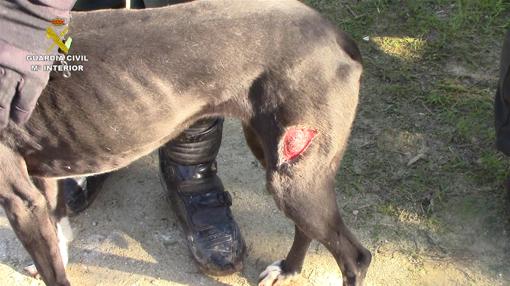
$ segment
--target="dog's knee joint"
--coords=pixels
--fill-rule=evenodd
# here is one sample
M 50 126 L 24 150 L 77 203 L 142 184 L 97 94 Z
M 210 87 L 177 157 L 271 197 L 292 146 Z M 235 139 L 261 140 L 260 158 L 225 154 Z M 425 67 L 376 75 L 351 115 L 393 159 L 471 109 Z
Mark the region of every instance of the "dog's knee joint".
M 21 196 L 17 194 L 16 195 L 6 196 L 1 199 L 2 205 L 7 212 L 7 214 L 13 221 L 18 222 L 24 219 L 24 218 L 33 214 L 36 215 L 41 211 L 44 211 L 46 208 L 46 200 L 42 194 L 35 193 L 27 196 Z
M 46 209 L 46 200 L 42 194 L 30 194 L 30 196 L 28 197 L 20 197 L 25 207 L 32 213 L 36 213 L 42 210 Z
M 367 269 L 370 264 L 372 259 L 372 255 L 371 252 L 366 249 L 362 248 L 364 249 L 361 249 L 356 261 L 358 266 L 362 268 L 363 269 Z

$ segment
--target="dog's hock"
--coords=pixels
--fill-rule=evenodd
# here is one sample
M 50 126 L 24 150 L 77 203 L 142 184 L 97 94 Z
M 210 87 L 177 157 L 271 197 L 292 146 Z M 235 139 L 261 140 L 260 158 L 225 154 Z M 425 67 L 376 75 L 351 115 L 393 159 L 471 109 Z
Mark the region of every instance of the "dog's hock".
M 300 127 L 289 127 L 286 131 L 283 137 L 281 148 L 281 153 L 283 157 L 284 162 L 288 162 L 293 160 L 306 151 L 313 139 L 317 134 L 317 130 L 312 128 Z

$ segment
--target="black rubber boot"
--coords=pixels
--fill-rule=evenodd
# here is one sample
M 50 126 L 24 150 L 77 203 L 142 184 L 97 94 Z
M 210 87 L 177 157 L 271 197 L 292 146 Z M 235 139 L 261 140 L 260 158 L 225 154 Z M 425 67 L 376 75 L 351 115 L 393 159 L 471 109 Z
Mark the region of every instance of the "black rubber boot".
M 226 275 L 238 271 L 242 268 L 242 262 L 245 251 L 245 244 L 238 226 L 234 220 L 230 209 L 231 203 L 231 197 L 224 189 L 221 181 L 217 175 L 216 163 L 215 159 L 219 149 L 221 141 L 223 119 L 215 119 L 200 120 L 185 131 L 180 136 L 163 147 L 159 149 L 161 179 L 164 186 L 167 190 L 172 205 L 187 238 L 187 242 L 193 257 L 203 272 L 214 275 Z
M 87 208 L 95 199 L 101 188 L 104 181 L 108 175 L 108 173 L 104 174 L 78 179 L 70 178 L 64 179 L 59 182 L 59 189 L 63 190 L 64 194 L 65 202 L 68 210 L 71 215 L 75 215 L 81 212 Z

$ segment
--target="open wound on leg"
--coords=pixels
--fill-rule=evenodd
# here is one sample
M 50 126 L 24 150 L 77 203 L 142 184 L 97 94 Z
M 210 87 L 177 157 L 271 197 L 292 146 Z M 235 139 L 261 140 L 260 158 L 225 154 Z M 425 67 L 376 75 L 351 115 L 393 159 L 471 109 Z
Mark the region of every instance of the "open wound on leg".
M 317 129 L 302 127 L 289 127 L 286 131 L 283 137 L 283 140 L 281 144 L 281 151 L 285 162 L 288 162 L 296 158 L 306 150 L 317 133 Z

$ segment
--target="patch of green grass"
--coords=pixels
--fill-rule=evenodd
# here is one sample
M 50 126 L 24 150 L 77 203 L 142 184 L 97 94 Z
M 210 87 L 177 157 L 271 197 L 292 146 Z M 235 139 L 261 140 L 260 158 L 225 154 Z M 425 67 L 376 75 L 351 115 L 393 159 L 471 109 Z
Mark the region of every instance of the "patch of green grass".
M 510 3 L 503 0 L 482 0 L 418 1 L 411 0 L 401 1 L 378 0 L 353 2 L 349 1 L 327 0 L 305 0 L 304 2 L 318 10 L 355 38 L 362 45 L 366 45 L 360 39 L 365 36 L 400 37 L 402 42 L 406 39 L 413 39 L 413 43 L 420 43 L 419 48 L 422 58 L 432 64 L 442 66 L 438 61 L 453 56 L 476 67 L 484 57 L 484 48 L 493 44 L 495 36 L 501 36 L 509 25 L 507 19 Z M 473 50 L 473 43 L 477 49 Z
M 378 209 L 381 213 L 386 215 L 389 216 L 398 216 L 398 208 L 396 207 L 391 203 L 385 203 L 387 204 L 380 205 Z
M 431 90 L 425 93 L 422 98 L 423 102 L 431 108 L 437 114 L 437 118 L 446 124 L 455 127 L 456 142 L 464 144 L 477 143 L 486 146 L 490 144 L 494 138 L 493 123 L 493 95 L 493 90 L 471 83 L 466 83 L 457 78 L 449 77 L 441 81 L 434 83 Z
M 435 107 L 444 108 L 448 108 L 448 107 L 453 105 L 454 101 L 453 97 L 448 94 L 445 94 L 440 92 L 434 91 L 432 91 L 423 96 L 423 100 L 427 105 Z
M 478 179 L 484 182 L 492 182 L 494 181 L 499 182 L 503 182 L 508 175 L 508 171 L 510 170 L 510 165 L 507 158 L 505 158 L 502 154 L 492 151 L 488 150 L 483 152 L 478 161 L 479 163 L 479 168 L 476 173 Z
M 469 0 L 458 0 L 457 3 L 458 9 L 452 18 L 453 28 L 458 29 L 468 25 L 477 25 L 478 29 L 482 29 L 484 32 L 492 30 L 494 26 L 508 27 L 509 22 L 501 22 L 499 18 L 508 8 L 510 4 L 508 1 L 500 0 L 479 0 L 475 1 Z

